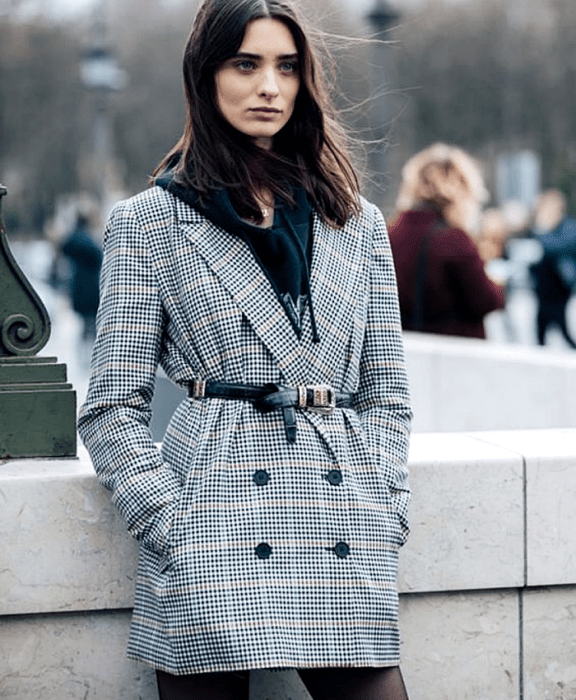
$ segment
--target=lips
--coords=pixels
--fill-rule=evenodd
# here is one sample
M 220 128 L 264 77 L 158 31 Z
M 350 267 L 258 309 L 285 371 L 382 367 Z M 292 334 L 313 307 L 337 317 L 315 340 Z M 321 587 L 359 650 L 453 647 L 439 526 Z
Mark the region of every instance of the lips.
M 252 108 L 251 111 L 260 113 L 269 114 L 280 114 L 281 112 L 282 111 L 274 108 L 264 107 L 259 107 L 257 108 Z

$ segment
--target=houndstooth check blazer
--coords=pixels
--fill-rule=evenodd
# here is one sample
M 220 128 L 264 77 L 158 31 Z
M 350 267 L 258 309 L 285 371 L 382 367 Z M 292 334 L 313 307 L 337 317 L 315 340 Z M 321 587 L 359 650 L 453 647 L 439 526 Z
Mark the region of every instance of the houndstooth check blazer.
M 97 337 L 88 396 L 79 416 L 79 430 L 99 476 L 141 547 L 128 655 L 173 674 L 278 667 L 387 666 L 399 663 L 396 578 L 398 549 L 406 539 L 409 494 L 406 465 L 411 417 L 393 263 L 383 218 L 375 207 L 363 201 L 363 214 L 336 231 L 314 216 L 311 288 L 321 343 L 313 344 L 309 313 L 299 340 L 267 278 L 244 243 L 162 189 L 154 187 L 115 206 L 106 228 Z M 324 384 L 355 395 L 355 409 L 336 409 L 332 415 L 297 410 L 297 441 L 287 442 L 281 412 L 261 413 L 248 402 L 186 398 L 175 411 L 160 449 L 154 445 L 149 431 L 150 407 L 158 363 L 172 380 L 182 386 L 197 378 L 249 384 L 281 383 L 289 386 Z

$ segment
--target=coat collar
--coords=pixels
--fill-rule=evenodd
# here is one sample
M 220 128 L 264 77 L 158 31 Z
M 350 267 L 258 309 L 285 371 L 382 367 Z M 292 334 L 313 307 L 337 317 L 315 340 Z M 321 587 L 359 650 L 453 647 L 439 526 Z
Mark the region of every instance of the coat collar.
M 244 241 L 212 223 L 198 212 L 180 200 L 176 200 L 177 225 L 184 234 L 194 245 L 197 251 L 201 255 L 244 314 L 256 333 L 274 356 L 287 381 L 301 383 L 305 377 L 300 342 L 274 290 Z

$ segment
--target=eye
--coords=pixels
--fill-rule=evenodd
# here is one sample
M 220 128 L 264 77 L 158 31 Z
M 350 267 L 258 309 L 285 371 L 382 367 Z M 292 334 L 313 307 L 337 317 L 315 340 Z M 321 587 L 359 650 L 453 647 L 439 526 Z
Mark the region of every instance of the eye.
M 280 69 L 283 73 L 290 74 L 296 73 L 298 69 L 298 65 L 296 61 L 284 61 L 279 65 Z
M 249 72 L 255 69 L 256 65 L 254 61 L 247 59 L 243 59 L 238 61 L 233 65 L 237 68 L 242 72 Z

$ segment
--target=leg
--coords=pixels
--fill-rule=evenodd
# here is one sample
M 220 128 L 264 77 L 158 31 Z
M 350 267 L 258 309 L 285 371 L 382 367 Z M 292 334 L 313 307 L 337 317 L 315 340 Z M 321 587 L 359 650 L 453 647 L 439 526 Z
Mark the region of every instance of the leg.
M 549 316 L 549 312 L 547 306 L 542 302 L 540 302 L 538 307 L 537 318 L 537 337 L 539 345 L 544 345 L 545 343 L 546 330 L 550 322 Z
M 309 669 L 298 671 L 302 680 L 313 700 L 409 700 L 399 666 L 385 668 L 341 668 Z
M 157 670 L 157 680 L 160 700 L 248 700 L 249 694 L 249 672 L 227 673 L 214 673 L 177 676 Z
M 567 326 L 567 303 L 559 306 L 558 313 L 557 322 L 563 336 L 566 341 L 571 348 L 576 348 L 576 343 L 571 336 Z
M 95 338 L 96 334 L 96 318 L 95 314 L 88 313 L 83 315 L 83 340 L 93 342 Z

